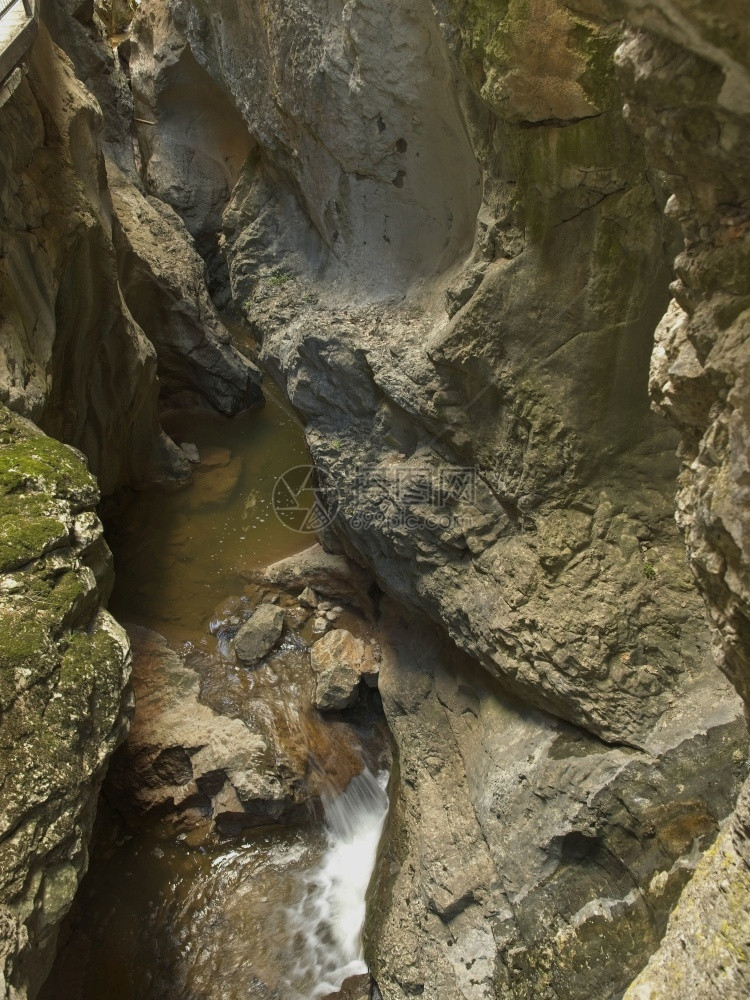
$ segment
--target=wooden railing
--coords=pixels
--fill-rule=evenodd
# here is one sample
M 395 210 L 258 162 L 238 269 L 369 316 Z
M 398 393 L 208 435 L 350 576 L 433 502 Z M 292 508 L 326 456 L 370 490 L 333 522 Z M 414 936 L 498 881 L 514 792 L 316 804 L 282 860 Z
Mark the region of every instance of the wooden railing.
M 0 0 L 0 85 L 21 61 L 32 45 L 38 30 L 39 0 Z

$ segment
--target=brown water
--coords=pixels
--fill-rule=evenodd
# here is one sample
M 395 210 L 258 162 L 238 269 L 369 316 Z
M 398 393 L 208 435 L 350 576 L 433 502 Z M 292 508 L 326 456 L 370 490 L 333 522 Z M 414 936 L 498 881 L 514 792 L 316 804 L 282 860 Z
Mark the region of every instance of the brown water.
M 206 411 L 175 411 L 164 415 L 164 428 L 176 442 L 196 444 L 202 462 L 195 467 L 192 484 L 177 490 L 155 489 L 131 494 L 105 513 L 105 528 L 115 559 L 116 583 L 109 608 L 118 619 L 152 628 L 176 644 L 205 639 L 214 609 L 242 589 L 240 570 L 258 568 L 302 550 L 316 541 L 314 534 L 296 532 L 279 520 L 272 508 L 272 492 L 277 479 L 288 469 L 310 463 L 302 425 L 273 388 L 264 384 L 267 400 L 266 406 L 229 420 Z
M 327 824 L 314 820 L 305 828 L 265 831 L 232 842 L 209 839 L 191 847 L 192 838 L 165 823 L 123 817 L 104 800 L 100 806 L 89 871 L 61 933 L 58 958 L 39 1000 L 309 1000 L 337 989 L 345 975 L 363 971 L 355 931 L 364 914 L 364 894 L 387 802 L 382 790 L 365 771 L 337 801 L 326 805 Z M 161 633 L 201 674 L 202 699 L 216 710 L 244 719 L 249 726 L 276 724 L 276 717 L 304 688 L 301 640 L 289 640 L 261 667 L 251 673 L 237 664 L 222 638 L 223 622 L 254 599 L 240 571 L 259 568 L 311 545 L 316 536 L 294 532 L 275 517 L 271 502 L 274 483 L 285 470 L 309 462 L 302 426 L 270 386 L 266 408 L 228 420 L 203 411 L 166 414 L 164 427 L 175 440 L 196 445 L 201 459 L 191 484 L 178 490 L 155 489 L 129 495 L 105 513 L 105 527 L 114 554 L 117 584 L 109 607 L 122 622 L 140 624 Z M 372 736 L 373 725 L 355 726 L 340 721 L 330 725 L 330 740 L 341 743 L 340 729 L 347 728 L 347 739 L 364 746 Z M 357 631 L 357 622 L 344 614 L 340 624 Z

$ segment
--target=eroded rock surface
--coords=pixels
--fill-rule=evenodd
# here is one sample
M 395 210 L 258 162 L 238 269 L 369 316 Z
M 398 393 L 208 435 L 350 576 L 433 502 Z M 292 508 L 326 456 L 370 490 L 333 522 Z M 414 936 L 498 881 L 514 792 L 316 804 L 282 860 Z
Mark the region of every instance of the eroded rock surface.
M 112 586 L 111 559 L 94 509 L 100 494 L 79 453 L 42 435 L 32 424 L 13 415 L 0 404 L 0 784 L 3 790 L 0 806 L 0 995 L 5 1000 L 21 1000 L 35 996 L 54 959 L 57 931 L 85 871 L 97 798 L 110 756 L 124 734 L 130 701 L 127 685 L 130 669 L 129 645 L 125 633 L 102 608 Z
M 468 658 L 444 643 L 435 627 L 384 602 L 380 687 L 386 715 L 400 751 L 394 804 L 386 829 L 368 922 L 367 957 L 384 997 L 419 994 L 452 998 L 508 998 L 607 997 L 620 995 L 660 939 L 674 903 L 731 807 L 746 773 L 744 718 L 732 688 L 707 672 L 690 696 L 665 714 L 643 750 L 609 746 L 586 732 L 523 705 L 492 685 Z
M 383 893 L 370 956 L 386 999 L 411 995 L 605 998 L 621 992 L 656 947 L 680 889 L 731 808 L 743 774 L 744 741 L 739 703 L 712 666 L 711 638 L 673 518 L 676 436 L 651 412 L 647 385 L 654 330 L 668 305 L 672 261 L 681 241 L 673 211 L 663 218 L 671 182 L 647 160 L 625 60 L 618 80 L 614 65 L 623 15 L 659 20 L 653 5 L 549 2 L 495 7 L 480 2 L 348 4 L 343 12 L 305 2 L 254 8 L 220 3 L 213 17 L 187 0 L 172 0 L 156 31 L 156 5 L 146 5 L 134 74 L 157 78 L 185 48 L 233 101 L 255 143 L 222 218 L 233 298 L 259 335 L 263 355 L 306 420 L 308 441 L 337 513 L 326 541 L 374 570 L 380 587 L 446 628 L 452 642 L 481 667 L 493 712 L 519 698 L 519 761 L 498 747 L 485 774 L 501 787 L 491 806 L 476 804 L 469 750 L 441 724 L 430 662 L 419 661 L 384 699 L 404 759 L 419 745 L 427 777 L 402 776 L 405 818 L 394 841 L 410 860 L 385 871 Z M 548 726 L 598 749 L 588 754 L 547 753 Z M 677 137 L 700 151 L 716 130 L 684 124 Z M 693 774 L 694 759 L 722 773 L 727 795 Z M 537 841 L 517 832 L 548 801 Z M 511 724 L 501 737 L 483 729 L 478 746 L 506 745 Z M 150 107 L 168 107 L 168 93 L 143 89 Z M 704 781 L 688 807 L 680 788 Z M 628 802 L 627 836 L 618 835 L 623 799 Z M 461 726 L 476 714 L 459 697 Z M 462 176 L 443 168 L 447 149 Z M 662 107 L 659 85 L 645 100 Z M 636 68 L 632 88 L 650 85 Z
M 316 676 L 314 703 L 321 711 L 346 709 L 356 699 L 361 680 L 373 686 L 377 684 L 378 669 L 374 660 L 371 646 L 366 647 L 363 641 L 354 637 L 347 629 L 337 628 L 315 642 L 311 650 L 311 667 Z
M 285 779 L 280 775 L 280 755 L 259 730 L 252 731 L 241 719 L 217 712 L 200 701 L 200 675 L 180 658 L 157 633 L 131 626 L 129 630 L 133 645 L 133 684 L 137 706 L 127 740 L 117 756 L 110 779 L 111 785 L 133 803 L 140 812 L 175 817 L 188 828 L 209 824 L 224 832 L 268 824 L 294 815 L 303 797 L 296 792 L 302 776 Z
M 643 137 L 650 162 L 665 173 L 671 193 L 666 212 L 680 227 L 684 243 L 676 260 L 672 302 L 657 331 L 651 370 L 651 393 L 656 405 L 681 432 L 679 455 L 682 461 L 676 516 L 685 536 L 690 564 L 709 610 L 716 660 L 748 705 L 750 692 L 750 495 L 748 491 L 750 374 L 750 214 L 750 62 L 748 58 L 746 13 L 741 4 L 648 6 L 633 2 L 627 4 L 634 27 L 626 34 L 617 56 L 631 124 Z M 747 957 L 750 940 L 750 905 L 748 901 L 750 813 L 747 787 L 714 849 L 701 864 L 675 912 L 662 946 L 625 996 L 631 1000 L 690 995 L 698 998 L 746 996 L 748 989 Z
M 92 92 L 78 79 L 66 54 L 53 43 L 43 24 L 30 57 L 29 73 L 2 91 L 0 115 L 0 201 L 7 224 L 0 236 L 0 398 L 13 409 L 35 420 L 46 432 L 82 449 L 106 494 L 121 486 L 186 476 L 190 470 L 183 454 L 161 431 L 158 421 L 159 401 L 208 405 L 228 415 L 261 401 L 259 372 L 234 350 L 207 294 L 204 265 L 178 217 L 162 202 L 150 202 L 140 189 L 127 137 L 131 121 L 117 100 L 127 86 L 116 58 L 109 51 L 95 17 L 87 32 L 62 9 L 51 6 L 48 15 L 59 42 L 69 45 L 79 73 L 91 80 L 104 104 L 106 117 Z M 104 148 L 112 161 L 106 171 Z M 115 121 L 115 137 L 107 130 Z

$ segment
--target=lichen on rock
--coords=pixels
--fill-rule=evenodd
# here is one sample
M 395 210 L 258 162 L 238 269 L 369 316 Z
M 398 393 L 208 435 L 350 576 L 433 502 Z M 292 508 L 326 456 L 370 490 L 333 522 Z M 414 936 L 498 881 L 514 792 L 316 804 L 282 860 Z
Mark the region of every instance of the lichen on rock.
M 0 407 L 0 496 L 3 566 L 0 575 L 0 782 L 4 788 L 0 819 L 0 979 L 4 997 L 34 997 L 53 961 L 58 924 L 69 907 L 85 869 L 96 800 L 109 758 L 124 734 L 128 711 L 129 644 L 123 631 L 101 607 L 111 588 L 111 559 L 102 558 L 102 527 L 92 514 L 100 493 L 79 452 L 44 436 L 35 426 Z

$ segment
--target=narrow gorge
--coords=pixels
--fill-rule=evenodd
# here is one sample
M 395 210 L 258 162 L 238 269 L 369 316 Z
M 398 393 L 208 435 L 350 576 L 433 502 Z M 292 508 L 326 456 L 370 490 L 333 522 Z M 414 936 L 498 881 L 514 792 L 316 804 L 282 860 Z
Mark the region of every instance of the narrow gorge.
M 668 1000 L 742 1000 L 750 995 L 750 31 L 744 0 L 16 0 L 0 3 L 0 1000 Z

